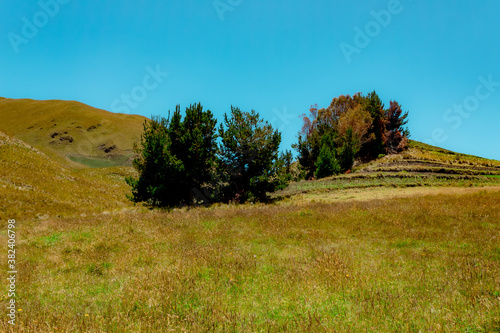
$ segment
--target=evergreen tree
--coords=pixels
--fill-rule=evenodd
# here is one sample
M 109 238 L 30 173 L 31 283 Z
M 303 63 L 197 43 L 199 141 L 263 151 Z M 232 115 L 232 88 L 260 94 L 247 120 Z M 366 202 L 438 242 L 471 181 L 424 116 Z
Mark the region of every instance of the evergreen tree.
M 183 162 L 185 169 L 184 177 L 182 180 L 182 186 L 179 190 L 186 202 L 190 204 L 193 202 L 194 194 L 193 190 L 202 190 L 212 181 L 216 163 L 216 122 L 210 110 L 204 111 L 201 104 L 197 104 L 188 106 L 185 111 L 185 116 L 182 122 L 179 121 L 179 126 L 172 127 L 172 133 L 174 130 L 178 133 L 172 136 L 176 138 L 172 148 L 173 153 Z M 179 110 L 175 110 L 178 116 L 174 115 L 173 119 L 181 119 Z
M 384 112 L 384 106 L 381 100 L 374 90 L 366 96 L 367 103 L 366 104 L 366 109 L 370 114 L 373 120 L 371 128 L 369 133 L 373 133 L 373 140 L 369 142 L 364 146 L 360 152 L 360 155 L 366 159 L 364 160 L 374 159 L 381 154 L 385 153 L 385 135 L 384 137 L 386 121 Z
M 284 189 L 289 183 L 292 179 L 292 174 L 291 170 L 292 160 L 293 156 L 291 151 L 288 150 L 283 153 L 281 153 L 279 157 L 275 162 L 274 168 L 276 169 L 277 179 L 277 183 L 276 190 Z
M 194 193 L 204 188 L 212 180 L 216 161 L 216 134 L 215 130 L 216 122 L 210 111 L 203 111 L 201 104 L 192 105 L 186 109 L 186 115 L 183 121 L 178 105 L 170 120 L 152 116 L 152 120 L 144 123 L 144 132 L 141 139 L 141 147 L 136 150 L 138 157 L 132 162 L 139 175 L 138 179 L 128 178 L 127 182 L 132 188 L 132 200 L 138 202 L 145 201 L 157 206 L 173 206 L 181 204 L 193 204 L 195 198 Z
M 345 135 L 342 139 L 342 146 L 340 147 L 339 154 L 340 167 L 342 172 L 348 171 L 352 168 L 357 151 L 356 146 L 357 146 L 356 139 L 353 133 L 352 128 L 348 128 L 348 129 Z
M 133 165 L 139 174 L 139 179 L 129 177 L 125 180 L 132 188 L 132 196 L 129 198 L 135 202 L 146 202 L 155 206 L 169 206 L 177 202 L 178 198 L 175 189 L 177 186 L 177 179 L 182 176 L 184 169 L 183 163 L 170 152 L 171 142 L 168 132 L 169 121 L 167 119 L 158 117 L 152 117 L 151 121 L 145 121 L 144 125 L 144 132 L 141 137 L 141 147 L 136 146 L 135 150 L 138 156 L 133 162 Z
M 334 143 L 332 138 L 330 134 L 327 134 L 322 137 L 321 142 L 321 146 L 318 157 L 316 163 L 315 178 L 322 178 L 337 174 L 340 172 L 340 167 L 336 157 Z
M 221 192 L 222 200 L 232 200 L 243 202 L 250 198 L 263 201 L 267 199 L 266 193 L 274 191 L 278 183 L 276 172 L 275 163 L 278 158 L 278 150 L 282 135 L 268 123 L 263 121 L 255 111 L 247 112 L 242 112 L 239 108 L 231 107 L 231 115 L 224 114 L 224 126 L 220 124 L 219 133 L 222 141 L 219 147 L 219 156 L 220 162 L 219 169 L 220 179 L 223 184 Z

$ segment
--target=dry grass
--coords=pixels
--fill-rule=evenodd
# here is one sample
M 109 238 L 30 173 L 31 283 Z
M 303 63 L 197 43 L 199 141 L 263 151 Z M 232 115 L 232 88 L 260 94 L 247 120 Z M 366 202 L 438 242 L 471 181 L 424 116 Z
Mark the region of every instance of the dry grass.
M 133 144 L 139 141 L 143 128 L 142 124 L 146 118 L 138 115 L 117 114 L 94 108 L 78 102 L 57 100 L 41 101 L 26 99 L 0 99 L 0 130 L 11 134 L 38 148 L 42 147 L 54 151 L 63 156 L 72 158 L 76 161 L 91 166 L 106 166 L 125 165 L 132 154 Z M 108 153 L 103 149 L 113 147 Z
M 132 168 L 121 167 L 97 169 L 83 168 L 79 165 L 48 151 L 43 152 L 28 145 L 21 141 L 0 132 L 0 219 L 21 218 L 25 219 L 34 217 L 45 218 L 59 216 L 69 216 L 83 214 L 93 214 L 108 210 L 132 209 L 132 204 L 126 199 L 125 194 L 130 191 L 123 178 L 134 173 Z
M 382 200 L 391 200 L 401 198 L 405 198 L 420 197 L 428 195 L 438 196 L 445 195 L 471 194 L 483 191 L 485 192 L 496 191 L 500 191 L 500 185 L 494 186 L 470 187 L 435 186 L 433 187 L 381 187 L 355 188 L 336 191 L 312 191 L 292 196 L 281 201 L 293 204 L 298 204 L 320 202 L 364 201 L 371 201 L 375 199 Z
M 375 332 L 490 332 L 500 330 L 500 191 L 481 191 L 476 193 L 351 202 L 232 206 L 223 206 L 185 210 L 117 213 L 88 217 L 18 220 L 19 250 L 19 304 L 22 308 L 18 318 L 17 331 L 36 332 L 164 332 L 168 331 L 309 332 L 333 331 L 340 332 L 370 331 Z M 1 232 L 0 243 L 6 243 L 5 232 Z M 8 331 L 8 325 L 3 321 L 0 330 Z

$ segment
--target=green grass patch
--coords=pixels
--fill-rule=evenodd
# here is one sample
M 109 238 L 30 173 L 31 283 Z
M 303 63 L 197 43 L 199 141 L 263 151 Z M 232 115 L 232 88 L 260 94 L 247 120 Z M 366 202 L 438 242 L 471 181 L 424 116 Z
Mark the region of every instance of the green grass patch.
M 118 156 L 111 158 L 103 158 L 91 157 L 79 156 L 69 155 L 68 158 L 73 161 L 87 166 L 93 168 L 102 168 L 122 166 L 128 166 L 127 159 L 128 161 L 128 156 Z
M 62 238 L 62 233 L 55 233 L 48 236 L 40 238 L 40 242 L 45 245 L 48 246 L 52 246 L 60 242 Z

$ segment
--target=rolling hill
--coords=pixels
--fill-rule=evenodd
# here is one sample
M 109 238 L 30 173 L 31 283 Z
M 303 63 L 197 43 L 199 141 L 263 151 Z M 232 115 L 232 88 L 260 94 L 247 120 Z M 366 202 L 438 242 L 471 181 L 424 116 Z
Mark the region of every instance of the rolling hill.
M 133 169 L 129 167 L 121 167 L 95 168 L 83 167 L 49 150 L 44 152 L 10 135 L 0 132 L 0 220 L 15 218 L 22 218 L 49 217 L 100 213 L 104 211 L 127 209 L 132 205 L 125 196 L 129 188 L 125 183 L 124 178 L 133 174 Z
M 118 114 L 94 108 L 79 102 L 73 101 L 52 100 L 42 101 L 27 99 L 14 99 L 0 98 L 0 130 L 13 135 L 31 145 L 44 150 L 48 149 L 79 163 L 94 167 L 130 165 L 133 154 L 133 145 L 140 140 L 144 122 L 147 118 L 138 115 Z
M 38 215 L 60 215 L 95 211 L 128 209 L 132 204 L 125 198 L 130 189 L 123 179 L 136 172 L 129 166 L 133 153 L 133 145 L 140 140 L 143 121 L 148 118 L 134 115 L 117 114 L 94 108 L 78 102 L 54 100 L 48 101 L 0 99 L 0 190 L 3 194 L 1 216 L 10 211 L 10 216 L 34 217 Z M 369 196 L 367 190 L 381 189 L 385 196 L 395 188 L 424 187 L 444 187 L 498 186 L 500 182 L 500 162 L 469 155 L 457 153 L 410 140 L 409 149 L 402 154 L 390 155 L 355 167 L 352 173 L 316 180 L 293 182 L 285 189 L 271 194 L 277 199 L 294 197 L 295 200 L 320 198 L 330 200 L 337 198 L 352 198 L 352 192 L 360 191 Z

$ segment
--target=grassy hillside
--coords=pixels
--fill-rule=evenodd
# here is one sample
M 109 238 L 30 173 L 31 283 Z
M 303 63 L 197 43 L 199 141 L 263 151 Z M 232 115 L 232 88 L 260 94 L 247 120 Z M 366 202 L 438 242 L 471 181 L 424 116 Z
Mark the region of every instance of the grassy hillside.
M 30 219 L 35 217 L 44 218 L 49 218 L 57 216 L 68 216 L 98 213 L 106 210 L 123 209 L 132 206 L 124 196 L 130 190 L 124 181 L 124 177 L 133 173 L 132 167 L 118 167 L 98 169 L 82 168 L 77 164 L 67 160 L 48 149 L 46 153 L 0 131 L 0 220 L 15 218 Z
M 438 173 L 468 175 L 491 175 L 496 176 L 500 175 L 500 161 L 492 160 L 475 156 L 458 153 L 429 145 L 416 141 L 410 140 L 408 150 L 402 154 L 389 156 L 385 158 L 372 163 L 367 166 L 361 166 L 357 171 L 366 172 L 385 172 L 402 171 L 422 173 Z
M 129 165 L 134 143 L 139 141 L 142 131 L 142 124 L 146 118 L 138 115 L 117 114 L 94 108 L 78 102 L 57 100 L 41 101 L 26 99 L 5 99 L 0 99 L 0 130 L 14 135 L 32 146 L 48 148 L 79 163 L 95 167 Z
M 286 197 L 305 194 L 312 195 L 324 193 L 344 191 L 356 189 L 379 188 L 396 188 L 445 186 L 462 187 L 500 185 L 500 161 L 492 160 L 465 154 L 457 153 L 411 140 L 407 151 L 396 155 L 389 155 L 365 164 L 357 165 L 351 173 L 315 180 L 302 181 L 290 184 L 287 189 L 273 193 L 273 197 Z

